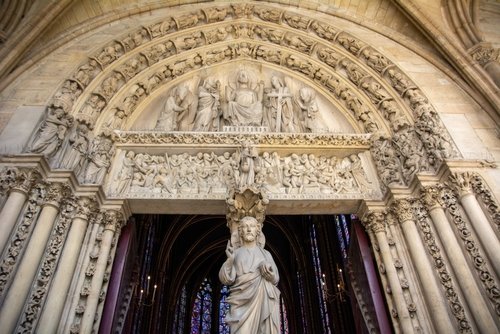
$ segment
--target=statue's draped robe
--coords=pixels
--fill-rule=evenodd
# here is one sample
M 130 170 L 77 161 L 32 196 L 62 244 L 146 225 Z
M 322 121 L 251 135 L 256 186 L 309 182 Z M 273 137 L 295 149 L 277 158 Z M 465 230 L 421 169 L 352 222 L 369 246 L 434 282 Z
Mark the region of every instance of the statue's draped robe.
M 227 262 L 222 266 L 219 273 L 219 277 L 222 283 L 230 286 L 230 294 L 227 300 L 230 305 L 230 310 L 224 321 L 229 324 L 231 330 L 231 334 L 276 334 L 280 333 L 280 313 L 279 309 L 280 293 L 275 285 L 279 279 L 277 268 L 270 253 L 260 247 L 256 246 L 251 248 L 241 247 L 234 251 L 234 264 L 228 269 Z M 273 274 L 272 282 L 265 279 L 260 272 L 259 265 L 263 262 L 270 263 Z
M 260 126 L 262 123 L 262 119 L 263 115 L 261 102 L 258 100 L 258 96 L 256 92 L 249 88 L 238 88 L 234 93 L 234 100 L 228 102 L 225 118 L 230 120 L 230 125 L 243 126 Z

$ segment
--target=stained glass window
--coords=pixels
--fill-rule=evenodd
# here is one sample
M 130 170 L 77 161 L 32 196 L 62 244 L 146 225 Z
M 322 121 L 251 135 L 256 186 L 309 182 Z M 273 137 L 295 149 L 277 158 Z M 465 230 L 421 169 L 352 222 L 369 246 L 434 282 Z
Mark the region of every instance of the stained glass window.
M 288 322 L 286 308 L 284 302 L 283 296 L 281 296 L 280 301 L 280 307 L 281 327 L 281 334 L 287 334 L 289 333 L 288 326 Z
M 298 288 L 300 299 L 300 308 L 302 321 L 302 325 L 304 329 L 304 332 L 308 332 L 307 327 L 308 329 L 308 325 L 306 320 L 305 311 L 304 307 L 305 303 L 304 287 L 303 276 L 298 272 L 296 273 L 297 277 Z
M 193 310 L 191 318 L 191 334 L 209 334 L 211 329 L 212 307 L 212 288 L 209 280 L 205 278 L 200 287 L 196 295 L 195 302 L 194 300 Z
M 310 233 L 311 244 L 312 250 L 313 264 L 315 272 L 315 276 L 317 291 L 320 301 L 320 305 L 319 309 L 322 323 L 325 334 L 331 333 L 330 324 L 327 307 L 326 300 L 325 278 L 322 272 L 319 254 L 319 249 L 317 240 L 316 227 L 314 223 L 311 224 Z
M 219 306 L 219 334 L 229 334 L 230 332 L 229 326 L 224 322 L 226 315 L 229 310 L 229 304 L 226 300 L 229 295 L 229 287 L 225 285 L 223 285 L 221 289 L 221 296 Z
M 183 333 L 184 331 L 184 327 L 186 314 L 187 298 L 187 290 L 185 284 L 182 289 L 180 298 L 177 303 L 175 312 L 174 316 L 173 333 Z

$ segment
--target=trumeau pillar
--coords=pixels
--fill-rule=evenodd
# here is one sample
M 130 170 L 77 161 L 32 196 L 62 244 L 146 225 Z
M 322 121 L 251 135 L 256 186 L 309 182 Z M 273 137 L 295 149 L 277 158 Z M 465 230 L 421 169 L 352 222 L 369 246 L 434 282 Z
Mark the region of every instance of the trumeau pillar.
M 374 232 L 369 236 L 374 236 L 380 250 L 381 257 L 389 285 L 391 295 L 393 299 L 399 321 L 400 328 L 403 333 L 411 333 L 415 332 L 404 295 L 403 291 L 391 252 L 387 238 L 385 228 L 385 212 L 370 212 L 364 220 L 365 227 Z
M 500 277 L 500 242 L 495 233 L 491 225 L 476 198 L 472 189 L 471 180 L 473 176 L 471 173 L 466 172 L 464 173 L 452 173 L 450 176 L 450 184 L 456 192 L 473 228 L 477 235 L 498 277 Z
M 101 242 L 100 252 L 96 262 L 95 270 L 92 279 L 85 309 L 80 323 L 79 330 L 80 333 L 91 333 L 94 326 L 94 321 L 98 305 L 104 278 L 115 233 L 119 235 L 123 221 L 120 212 L 109 210 L 104 213 L 105 224 Z
M 474 277 L 469 267 L 453 230 L 444 211 L 441 196 L 442 187 L 437 186 L 428 186 L 423 188 L 423 200 L 428 210 L 435 228 L 455 274 L 459 285 L 466 300 L 470 311 L 476 323 L 477 327 L 481 333 L 498 333 L 497 326 L 492 317 Z
M 25 252 L 12 283 L 8 291 L 0 311 L 0 324 L 5 333 L 11 333 L 15 327 L 34 278 L 39 266 L 39 263 L 43 255 L 50 235 L 60 208 L 61 201 L 64 195 L 64 186 L 60 183 L 50 183 L 47 191 L 47 195 L 32 235 Z
M 402 199 L 397 201 L 395 209 L 398 218 L 404 235 L 407 247 L 423 288 L 422 289 L 426 303 L 433 321 L 434 326 L 437 333 L 447 333 L 453 325 L 446 307 L 446 305 L 443 301 L 442 293 L 437 282 L 432 266 L 426 256 L 426 251 L 418 232 L 414 218 L 410 201 L 406 199 Z
M 11 188 L 7 199 L 0 213 L 0 229 L 3 233 L 0 233 L 0 254 L 2 253 L 7 243 L 18 218 L 25 203 L 28 198 L 28 195 L 34 181 L 39 177 L 39 173 L 33 169 L 27 169 L 25 170 L 16 170 L 11 172 L 16 174 L 15 177 L 14 183 Z M 3 182 L 7 182 L 7 180 L 0 180 Z
M 74 272 L 77 265 L 80 252 L 86 234 L 89 217 L 92 207 L 93 201 L 87 197 L 83 197 L 78 200 L 77 214 L 75 215 L 65 242 L 60 261 L 58 265 L 59 269 L 55 274 L 44 308 L 40 317 L 37 333 L 56 333 L 59 322 L 70 287 Z

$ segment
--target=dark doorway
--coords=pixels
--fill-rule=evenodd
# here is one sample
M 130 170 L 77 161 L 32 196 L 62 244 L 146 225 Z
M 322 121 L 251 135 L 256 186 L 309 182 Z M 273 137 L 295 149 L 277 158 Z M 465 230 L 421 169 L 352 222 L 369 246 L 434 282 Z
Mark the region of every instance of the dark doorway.
M 225 259 L 225 249 L 229 235 L 225 216 L 179 215 L 135 215 L 127 226 L 129 238 L 125 252 L 117 253 L 117 258 L 122 257 L 126 264 L 119 270 L 113 269 L 113 276 L 121 276 L 119 287 L 110 285 L 110 289 L 118 289 L 115 300 L 106 300 L 106 304 L 112 303 L 116 305 L 109 314 L 103 314 L 103 319 L 114 332 L 129 333 L 208 333 L 213 334 L 230 333 L 222 319 L 228 306 L 225 302 L 229 289 L 218 281 L 218 272 Z M 360 254 L 361 249 L 368 245 L 359 245 L 357 234 L 364 233 L 354 215 L 325 215 L 321 216 L 267 216 L 263 229 L 266 239 L 266 249 L 270 251 L 278 267 L 280 278 L 278 286 L 281 292 L 282 333 L 367 333 L 378 326 L 373 307 L 373 295 L 369 293 L 374 280 L 362 276 L 375 274 L 365 270 L 366 254 Z

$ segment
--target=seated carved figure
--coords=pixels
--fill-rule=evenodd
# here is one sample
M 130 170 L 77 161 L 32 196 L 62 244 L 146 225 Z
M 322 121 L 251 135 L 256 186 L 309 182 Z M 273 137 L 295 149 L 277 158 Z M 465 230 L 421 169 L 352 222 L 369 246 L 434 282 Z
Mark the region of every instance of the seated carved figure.
M 264 237 L 261 230 L 263 225 L 254 218 L 247 216 L 240 220 L 237 233 L 242 246 L 234 245 L 230 240 L 226 249 L 227 259 L 220 269 L 219 278 L 223 284 L 230 285 L 230 294 L 227 300 L 230 305 L 230 309 L 225 321 L 230 326 L 231 334 L 275 334 L 280 333 L 280 312 L 279 307 L 280 293 L 276 286 L 279 277 L 276 265 L 270 253 L 264 249 Z
M 263 89 L 263 82 L 259 83 L 257 87 L 253 87 L 247 70 L 239 70 L 237 77 L 236 87 L 228 87 L 226 90 L 227 94 L 226 99 L 228 101 L 226 109 L 223 116 L 228 123 L 233 126 L 261 126 L 263 117 L 262 103 Z

